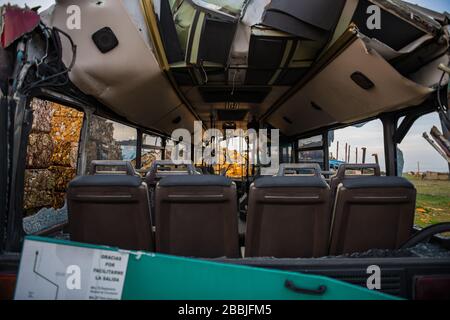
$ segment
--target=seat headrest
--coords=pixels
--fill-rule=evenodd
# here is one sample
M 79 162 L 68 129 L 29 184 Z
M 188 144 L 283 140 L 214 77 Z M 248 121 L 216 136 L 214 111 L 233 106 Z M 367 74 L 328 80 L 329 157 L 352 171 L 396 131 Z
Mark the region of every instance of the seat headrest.
M 139 175 L 134 168 L 130 161 L 114 160 L 93 160 L 91 163 L 90 174 L 95 175 L 97 171 L 97 167 L 122 167 L 126 173 L 127 175 L 134 176 L 139 176 Z
M 338 169 L 336 176 L 342 179 L 346 178 L 346 174 L 347 170 L 367 170 L 372 169 L 374 172 L 373 176 L 381 176 L 381 173 L 380 168 L 378 164 L 341 164 Z M 361 175 L 357 176 L 360 177 Z
M 324 179 L 320 177 L 314 176 L 275 176 L 273 177 L 263 177 L 255 180 L 254 185 L 257 188 L 281 188 L 300 187 L 323 188 L 328 188 L 328 185 Z
M 228 178 L 223 176 L 211 175 L 184 175 L 182 176 L 173 176 L 165 177 L 161 179 L 158 185 L 161 187 L 184 186 L 213 186 L 230 187 L 233 182 Z
M 122 175 L 94 175 L 92 176 L 79 176 L 77 177 L 69 183 L 69 188 L 86 187 L 134 187 L 136 188 L 141 186 L 142 182 L 141 178 L 136 176 Z
M 368 188 L 402 188 L 415 189 L 414 185 L 406 179 L 401 177 L 383 177 L 372 176 L 368 177 L 363 177 L 356 179 L 346 179 L 342 182 L 343 186 L 347 189 Z
M 279 170 L 277 174 L 277 176 L 285 176 L 285 172 L 289 170 L 290 169 L 309 170 L 313 171 L 313 174 L 318 177 L 322 176 L 321 175 L 321 168 L 319 164 L 315 163 L 296 163 L 292 164 L 281 164 Z

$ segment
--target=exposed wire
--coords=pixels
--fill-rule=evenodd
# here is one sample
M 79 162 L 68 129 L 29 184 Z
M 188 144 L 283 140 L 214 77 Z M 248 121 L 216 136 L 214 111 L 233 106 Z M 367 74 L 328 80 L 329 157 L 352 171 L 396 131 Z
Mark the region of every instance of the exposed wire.
M 204 68 L 204 63 L 205 62 L 201 61 L 200 65 L 202 72 L 203 70 L 204 78 L 204 83 L 203 83 L 204 85 L 208 84 L 209 78 L 208 80 L 208 76 L 205 69 Z
M 46 45 L 46 52 L 43 58 L 35 62 L 36 70 L 36 75 L 39 80 L 31 83 L 22 89 L 25 94 L 34 89 L 42 87 L 54 87 L 67 85 L 69 81 L 68 73 L 72 70 L 76 60 L 76 54 L 77 48 L 70 36 L 63 31 L 55 27 L 52 30 L 44 26 L 44 30 L 50 30 L 49 36 L 54 47 L 54 53 L 52 56 L 49 52 L 49 45 Z M 72 60 L 68 68 L 62 63 L 62 48 L 61 41 L 59 34 L 64 35 L 70 43 L 72 50 Z M 64 75 L 64 79 L 60 78 Z

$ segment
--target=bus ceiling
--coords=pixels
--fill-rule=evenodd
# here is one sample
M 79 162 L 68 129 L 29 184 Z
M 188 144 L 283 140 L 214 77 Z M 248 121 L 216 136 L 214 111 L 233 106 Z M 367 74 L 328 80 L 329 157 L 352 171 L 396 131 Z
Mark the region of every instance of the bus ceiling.
M 205 127 L 247 128 L 249 123 L 258 122 L 258 126 L 279 128 L 283 135 L 293 137 L 325 128 L 340 126 L 424 105 L 436 110 L 447 102 L 437 98 L 436 91 L 447 86 L 449 76 L 438 69 L 439 65 L 449 66 L 449 17 L 399 0 L 306 0 L 300 1 L 278 0 L 207 0 L 77 1 L 75 10 L 70 0 L 59 0 L 55 5 L 40 14 L 40 22 L 27 24 L 25 29 L 15 28 L 25 15 L 36 17 L 35 11 L 6 5 L 2 9 L 2 47 L 16 52 L 15 89 L 18 93 L 55 92 L 79 100 L 84 104 L 109 112 L 137 126 L 169 135 L 176 128 L 186 128 L 193 132 L 195 121 L 202 121 Z

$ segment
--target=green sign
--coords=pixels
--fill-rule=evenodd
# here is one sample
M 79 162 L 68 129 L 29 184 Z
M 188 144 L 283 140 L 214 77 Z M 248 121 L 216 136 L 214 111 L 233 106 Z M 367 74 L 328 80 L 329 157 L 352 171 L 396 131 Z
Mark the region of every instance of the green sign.
M 24 244 L 15 295 L 16 299 L 103 299 L 146 300 L 330 300 L 384 300 L 397 298 L 325 277 L 251 267 L 149 253 L 126 251 L 103 246 L 97 246 L 40 237 L 27 237 Z

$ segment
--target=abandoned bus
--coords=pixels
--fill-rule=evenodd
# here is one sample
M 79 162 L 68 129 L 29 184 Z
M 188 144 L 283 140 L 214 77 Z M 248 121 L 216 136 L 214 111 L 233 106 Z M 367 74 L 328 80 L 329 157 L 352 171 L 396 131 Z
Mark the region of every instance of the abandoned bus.
M 434 189 L 441 196 L 439 214 L 450 217 L 448 166 L 450 158 L 450 113 L 448 109 L 450 61 L 450 15 L 399 0 L 155 0 L 81 1 L 56 0 L 47 10 L 11 5 L 1 6 L 0 87 L 0 299 L 327 299 L 450 299 L 450 221 L 423 208 L 422 184 L 430 178 L 419 169 L 405 169 L 402 145 L 420 119 L 429 116 L 436 120 L 430 136 L 410 138 L 423 141 L 422 157 L 439 159 L 443 174 L 436 174 Z M 365 144 L 357 148 L 351 139 L 359 137 L 380 137 L 377 149 Z

